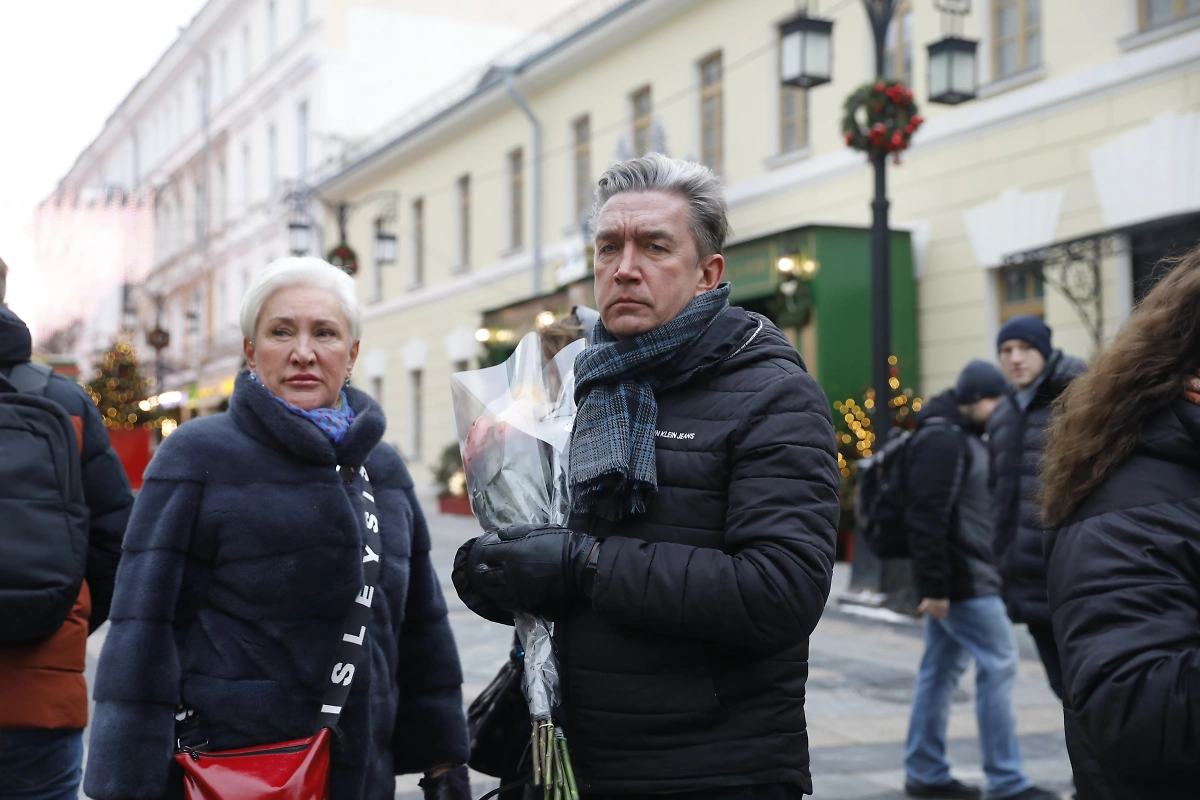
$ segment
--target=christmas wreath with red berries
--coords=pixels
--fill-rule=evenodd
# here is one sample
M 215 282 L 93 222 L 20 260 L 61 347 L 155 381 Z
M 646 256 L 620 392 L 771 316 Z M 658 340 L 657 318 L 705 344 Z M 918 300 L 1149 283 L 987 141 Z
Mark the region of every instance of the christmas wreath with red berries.
M 343 270 L 348 274 L 353 276 L 357 271 L 358 267 L 357 256 L 354 250 L 345 243 L 341 242 L 328 252 L 327 261 L 331 264 Z
M 845 102 L 842 129 L 846 144 L 873 157 L 879 154 L 894 154 L 898 164 L 900 152 L 908 148 L 914 133 L 924 121 L 918 114 L 912 91 L 900 81 L 880 80 L 862 86 L 849 96 Z

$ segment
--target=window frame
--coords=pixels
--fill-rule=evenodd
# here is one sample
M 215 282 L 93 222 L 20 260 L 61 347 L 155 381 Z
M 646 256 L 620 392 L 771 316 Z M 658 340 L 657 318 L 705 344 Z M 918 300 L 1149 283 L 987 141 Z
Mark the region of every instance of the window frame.
M 591 179 L 591 122 L 589 114 L 584 114 L 572 120 L 573 155 L 572 159 L 574 204 L 575 216 L 573 223 L 585 228 L 585 218 L 589 214 L 593 193 Z
M 422 453 L 423 404 L 422 400 L 423 390 L 423 369 L 408 369 L 408 420 L 409 424 L 408 439 L 408 457 L 411 461 L 420 462 Z
M 1187 7 L 1187 0 L 1173 0 L 1173 8 L 1171 18 L 1165 21 L 1152 24 L 1149 23 L 1149 11 L 1152 0 L 1137 0 L 1138 28 L 1139 32 L 1155 31 L 1189 18 L 1200 17 L 1200 9 L 1189 11 Z
M 1017 315 L 1032 315 L 1045 319 L 1045 281 L 1043 264 L 1031 263 L 1002 267 L 995 270 L 997 283 L 998 315 L 1001 325 Z M 1025 296 L 1017 300 L 1008 300 L 1008 277 L 1015 272 L 1023 272 Z M 1038 296 L 1036 291 L 1037 277 L 1041 273 L 1042 294 Z
M 630 94 L 632 149 L 635 157 L 641 157 L 650 152 L 653 122 L 653 98 L 651 85 L 647 84 L 635 90 Z M 639 102 L 643 97 L 646 101 L 644 114 L 639 111 Z
M 297 179 L 303 180 L 307 173 L 309 154 L 308 142 L 310 118 L 308 100 L 304 100 L 296 104 L 296 115 L 297 129 L 296 134 L 297 150 L 296 155 Z
M 780 85 L 779 108 L 778 151 L 780 155 L 784 155 L 801 151 L 809 146 L 809 125 L 808 92 L 805 88 Z M 791 116 L 786 113 L 786 105 L 789 95 L 796 98 L 795 111 Z M 795 142 L 794 146 L 789 146 L 787 140 L 787 131 L 790 125 L 795 131 Z
M 698 63 L 700 90 L 699 98 L 700 128 L 700 161 L 711 169 L 717 175 L 724 174 L 724 111 L 723 104 L 724 70 L 722 51 L 718 50 L 701 59 Z M 709 68 L 715 64 L 717 71 L 714 78 L 709 75 Z M 706 109 L 707 103 L 712 103 L 713 112 L 710 119 Z M 711 149 L 709 142 L 711 133 Z
M 905 37 L 904 16 L 914 14 L 912 0 L 900 0 L 895 8 L 888 32 L 895 31 L 894 49 L 888 50 L 885 36 L 885 77 L 900 81 L 911 86 L 914 45 L 913 41 Z M 915 18 L 913 22 L 915 33 Z
M 418 287 L 424 285 L 425 273 L 425 236 L 424 197 L 418 197 L 411 201 L 410 206 L 411 258 L 409 281 L 410 287 Z
M 455 268 L 455 272 L 465 272 L 470 269 L 471 257 L 470 237 L 471 229 L 470 219 L 471 209 L 471 181 L 470 172 L 460 176 L 456 181 L 457 229 L 457 239 L 456 246 L 458 259 Z
M 1028 42 L 1031 32 L 1036 32 L 1040 38 L 1042 34 L 1043 0 L 1034 0 L 1038 5 L 1038 17 L 1035 24 L 1029 25 L 1028 13 L 1030 0 L 992 0 L 990 22 L 992 32 L 991 39 L 991 64 L 993 80 L 1005 80 L 1041 66 L 1044 47 L 1039 48 L 1037 63 L 1029 63 Z M 1015 7 L 1017 17 L 1016 21 L 1015 42 L 1017 49 L 1016 67 L 1012 72 L 1002 73 L 1000 67 L 1000 52 L 1002 41 L 1007 43 L 1008 39 L 1001 40 L 999 19 L 1001 10 L 1010 6 Z
M 506 156 L 506 161 L 508 177 L 508 245 L 510 250 L 515 251 L 524 247 L 524 157 L 522 148 L 518 147 L 509 151 Z

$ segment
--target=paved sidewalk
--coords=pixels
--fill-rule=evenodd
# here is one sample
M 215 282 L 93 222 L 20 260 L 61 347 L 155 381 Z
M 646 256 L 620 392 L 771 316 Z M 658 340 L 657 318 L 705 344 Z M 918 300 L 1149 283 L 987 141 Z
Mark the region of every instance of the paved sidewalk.
M 806 708 L 811 744 L 812 769 L 816 800 L 897 800 L 903 797 L 902 754 L 913 680 L 922 651 L 921 624 L 886 622 L 849 614 L 831 603 L 812 639 Z M 477 618 L 458 601 L 449 577 L 456 547 L 479 532 L 473 518 L 437 514 L 435 502 L 425 501 L 433 540 L 433 560 L 443 587 L 464 670 L 464 697 L 467 703 L 484 688 L 507 657 L 512 630 Z M 1063 740 L 1061 708 L 1048 687 L 1031 640 L 1022 627 L 1017 631 L 1022 657 L 1014 693 L 1026 773 L 1034 782 L 1065 793 L 1070 789 L 1070 769 Z M 973 669 L 965 675 L 955 699 L 950 725 L 950 758 L 958 778 L 983 785 L 974 713 Z M 416 776 L 398 777 L 396 800 L 422 800 Z M 88 675 L 90 684 L 104 635 L 103 629 L 89 640 Z M 476 797 L 497 786 L 494 778 L 472 775 Z M 840 564 L 835 571 L 834 597 L 849 578 L 849 567 Z

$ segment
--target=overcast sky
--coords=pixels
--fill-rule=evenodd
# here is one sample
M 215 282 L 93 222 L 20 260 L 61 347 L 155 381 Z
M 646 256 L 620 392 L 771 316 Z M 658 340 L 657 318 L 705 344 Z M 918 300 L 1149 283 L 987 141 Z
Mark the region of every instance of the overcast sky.
M 10 268 L 7 301 L 19 315 L 32 315 L 32 294 L 38 287 L 32 276 L 31 209 L 45 198 L 91 140 L 100 132 L 108 116 L 203 5 L 203 0 L 44 0 L 19 2 L 0 1 L 0 256 Z

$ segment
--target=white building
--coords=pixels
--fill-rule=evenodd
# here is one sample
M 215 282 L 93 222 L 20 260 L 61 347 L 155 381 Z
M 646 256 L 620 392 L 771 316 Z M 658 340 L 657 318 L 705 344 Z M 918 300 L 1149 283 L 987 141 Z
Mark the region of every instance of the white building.
M 162 351 L 163 390 L 184 389 L 194 410 L 215 406 L 230 389 L 242 355 L 236 316 L 242 293 L 257 270 L 289 252 L 287 221 L 290 193 L 406 109 L 421 102 L 446 81 L 525 37 L 572 0 L 317 0 L 210 0 L 118 107 L 39 212 L 39 272 L 45 301 L 39 315 L 47 334 L 73 326 L 82 333 L 72 347 L 83 362 L 106 345 L 114 330 L 101 320 L 118 319 L 106 298 L 123 297 L 122 282 L 138 285 L 139 338 L 157 326 L 170 333 L 170 344 Z M 140 247 L 153 251 L 117 264 L 93 262 L 84 281 L 76 261 L 53 255 L 88 248 L 80 225 L 63 223 L 62 198 L 109 197 L 115 195 L 153 203 L 153 236 L 137 238 Z M 132 270 L 125 262 L 148 265 Z

